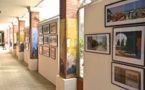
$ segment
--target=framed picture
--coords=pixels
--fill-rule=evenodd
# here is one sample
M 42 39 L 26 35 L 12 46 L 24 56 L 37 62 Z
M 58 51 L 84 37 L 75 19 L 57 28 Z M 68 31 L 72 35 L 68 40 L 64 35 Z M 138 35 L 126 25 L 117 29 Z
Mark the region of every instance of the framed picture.
M 58 45 L 58 39 L 57 35 L 53 35 L 49 36 L 49 45 L 54 46 L 54 47 Z
M 43 55 L 41 54 L 43 54 L 43 50 L 42 46 L 39 46 L 39 54 Z
M 39 26 L 39 35 L 42 35 L 43 33 L 43 31 L 42 26 Z
M 49 34 L 50 33 L 49 28 L 49 24 L 44 26 L 43 27 L 43 34 Z
M 25 37 L 25 43 L 31 43 L 29 41 L 29 37 Z
M 49 44 L 49 36 L 44 36 L 44 44 Z
M 25 49 L 28 50 L 29 50 L 29 44 L 25 44 Z
M 110 4 L 105 6 L 105 25 L 106 27 L 113 26 L 123 25 L 134 24 L 145 23 L 145 4 L 142 3 L 145 3 L 145 0 L 120 0 L 120 1 L 113 3 Z
M 55 23 L 51 23 L 50 26 L 50 33 L 52 34 L 56 34 L 57 32 L 57 22 L 53 22 Z
M 112 75 L 111 74 L 112 78 L 112 84 L 114 84 L 121 87 L 126 89 L 129 90 L 144 90 L 144 79 L 145 81 L 144 74 L 144 70 L 143 68 L 139 68 L 130 66 L 128 66 L 121 64 L 116 63 L 112 63 L 112 73 L 111 71 Z
M 145 26 L 134 26 L 132 27 L 128 27 L 114 28 L 113 33 L 114 34 L 113 37 L 113 60 L 129 63 L 135 64 L 138 65 L 143 65 L 145 64 L 144 59 L 144 48 L 145 44 L 144 46 L 145 41 L 144 43 L 145 37 Z
M 56 48 L 51 48 L 50 50 L 51 54 L 51 58 L 54 59 L 56 59 Z
M 39 36 L 38 42 L 39 44 L 43 44 L 43 36 Z
M 85 51 L 88 52 L 100 53 L 105 54 L 110 54 L 110 34 L 108 33 L 99 33 L 101 34 L 97 33 L 99 34 L 86 34 L 85 37 Z
M 50 57 L 50 48 L 46 46 L 43 46 L 43 55 Z

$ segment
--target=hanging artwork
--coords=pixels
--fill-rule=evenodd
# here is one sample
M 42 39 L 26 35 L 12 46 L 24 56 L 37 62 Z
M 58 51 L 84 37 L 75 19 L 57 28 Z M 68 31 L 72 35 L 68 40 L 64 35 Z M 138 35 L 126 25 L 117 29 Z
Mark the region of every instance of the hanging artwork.
M 56 34 L 57 32 L 57 23 L 55 22 L 53 23 L 51 23 L 50 26 L 50 33 L 52 34 Z
M 33 58 L 37 58 L 38 56 L 38 42 L 37 44 L 38 38 L 38 29 L 36 28 L 32 28 L 32 56 Z
M 49 34 L 50 33 L 49 29 L 49 25 L 44 25 L 46 26 L 43 26 L 42 30 L 43 28 L 43 34 Z
M 51 48 L 50 50 L 51 54 L 51 58 L 54 59 L 56 59 L 56 48 Z
M 52 35 L 50 36 L 49 37 L 49 45 L 56 47 L 58 44 L 58 39 L 57 35 Z
M 50 57 L 50 48 L 46 46 L 43 46 L 43 55 Z

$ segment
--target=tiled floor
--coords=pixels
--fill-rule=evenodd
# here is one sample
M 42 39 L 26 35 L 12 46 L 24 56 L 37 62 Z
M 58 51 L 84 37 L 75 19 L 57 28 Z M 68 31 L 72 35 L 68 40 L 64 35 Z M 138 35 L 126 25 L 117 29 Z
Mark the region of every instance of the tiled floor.
M 17 57 L 12 56 L 11 53 L 10 53 L 6 50 L 4 50 L 0 49 L 0 90 L 55 90 L 55 86 L 50 82 L 47 80 L 37 72 L 32 72 L 28 70 L 27 65 L 24 61 L 20 61 L 15 58 Z

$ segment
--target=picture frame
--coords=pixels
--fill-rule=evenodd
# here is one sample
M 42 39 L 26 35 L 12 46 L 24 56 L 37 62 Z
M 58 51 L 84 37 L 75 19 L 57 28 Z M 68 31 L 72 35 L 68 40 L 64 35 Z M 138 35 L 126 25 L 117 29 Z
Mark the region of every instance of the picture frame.
M 50 57 L 50 48 L 46 46 L 43 46 L 43 55 L 46 56 Z
M 43 32 L 43 34 L 49 34 L 50 32 L 49 28 L 49 24 L 48 24 L 46 26 L 45 24 L 42 28 Z
M 56 34 L 57 32 L 57 22 L 54 22 L 50 24 L 50 34 Z
M 38 41 L 39 44 L 43 44 L 43 36 L 39 36 Z
M 42 35 L 43 33 L 43 31 L 42 26 L 39 26 L 39 35 Z
M 110 54 L 110 33 L 99 33 L 95 34 L 85 34 L 85 51 L 88 52 L 98 53 L 105 54 Z
M 29 50 L 29 44 L 25 44 L 25 49 L 28 50 Z
M 117 63 L 115 63 L 113 62 L 111 66 L 111 80 L 112 84 L 113 84 L 128 90 L 144 90 L 145 86 L 144 88 L 144 79 L 145 81 L 144 74 L 145 70 L 142 68 L 135 67 L 121 64 Z
M 42 55 L 43 53 L 43 46 L 39 46 L 39 54 Z
M 43 41 L 44 39 L 44 44 L 49 44 L 49 36 L 44 36 L 43 39 L 44 37 Z
M 131 27 L 121 27 L 113 28 L 113 45 L 112 49 L 113 53 L 113 59 L 114 61 L 118 61 L 128 63 L 144 66 L 145 64 L 144 57 L 145 57 L 144 53 L 145 45 L 145 26 L 133 26 Z
M 105 13 L 105 27 L 118 26 L 124 25 L 135 24 L 145 23 L 145 13 L 144 15 L 145 9 L 145 4 L 141 4 L 144 3 L 145 3 L 145 0 L 121 0 L 117 2 L 115 2 L 107 5 L 106 4 L 104 9 Z
M 56 59 L 56 48 L 52 47 L 51 47 L 50 51 L 51 53 L 51 57 L 52 59 Z
M 58 36 L 56 35 L 50 35 L 49 38 L 49 45 L 55 47 L 59 46 L 58 45 Z
M 25 37 L 25 43 L 30 43 L 29 38 L 30 37 Z

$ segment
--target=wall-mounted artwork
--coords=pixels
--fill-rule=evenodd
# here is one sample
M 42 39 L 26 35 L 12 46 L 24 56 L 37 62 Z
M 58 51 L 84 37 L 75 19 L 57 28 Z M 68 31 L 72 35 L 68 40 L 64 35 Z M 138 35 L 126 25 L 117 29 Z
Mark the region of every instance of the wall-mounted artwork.
M 31 43 L 29 41 L 29 37 L 25 37 L 25 43 Z
M 30 57 L 35 58 L 39 57 L 38 56 L 38 41 L 37 43 L 38 39 L 38 29 L 36 28 L 32 28 L 32 56 Z
M 53 23 L 51 23 L 50 26 L 50 33 L 52 34 L 56 34 L 57 32 L 57 23 L 55 22 Z
M 144 69 L 142 68 L 138 68 L 130 66 L 127 66 L 122 64 L 112 63 L 112 83 L 123 88 L 124 88 L 128 90 L 144 90 L 144 79 L 145 81 L 144 74 Z
M 50 57 L 50 48 L 46 46 L 43 46 L 43 55 Z
M 42 29 L 43 29 L 43 34 L 49 34 L 50 33 L 49 28 L 49 23 L 48 25 L 44 25 Z
M 145 44 L 144 46 L 145 41 L 144 43 L 145 37 L 145 26 L 132 26 L 134 27 L 130 27 L 114 28 L 113 32 L 114 30 L 113 37 L 114 37 L 113 40 L 113 60 L 118 61 L 129 63 L 135 64 L 138 65 L 143 65 L 145 64 L 144 59 L 144 48 Z
M 39 36 L 38 41 L 39 44 L 43 44 L 43 36 Z
M 42 35 L 43 33 L 43 31 L 42 26 L 39 26 L 39 35 Z
M 42 46 L 39 46 L 39 54 L 43 55 L 41 54 L 43 54 L 43 50 Z
M 50 50 L 51 54 L 51 58 L 54 59 L 56 59 L 56 48 L 51 48 Z
M 49 36 L 44 36 L 44 40 L 43 38 L 44 41 L 44 44 L 49 44 Z
M 49 37 L 49 45 L 56 47 L 58 44 L 58 39 L 57 35 L 52 35 L 50 36 Z
M 105 25 L 106 27 L 109 26 L 126 25 L 129 24 L 141 23 L 145 23 L 145 0 L 121 0 L 121 1 L 110 4 L 105 6 Z
M 98 34 L 86 34 L 85 37 L 85 51 L 88 52 L 101 53 L 106 54 L 110 54 L 110 34 L 108 33 L 102 33 Z

